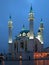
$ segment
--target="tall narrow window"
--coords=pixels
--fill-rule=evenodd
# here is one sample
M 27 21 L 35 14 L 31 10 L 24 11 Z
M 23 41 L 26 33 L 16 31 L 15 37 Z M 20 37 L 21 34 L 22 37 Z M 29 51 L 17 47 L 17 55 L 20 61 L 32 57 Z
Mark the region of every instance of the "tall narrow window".
M 16 43 L 14 43 L 14 51 L 16 48 Z
M 17 43 L 17 53 L 18 51 L 18 41 Z
M 37 52 L 37 48 L 38 50 L 37 45 L 37 44 L 35 44 L 35 52 Z
M 25 51 L 27 51 L 27 41 L 25 41 Z
M 24 48 L 24 43 L 22 41 L 20 44 L 21 49 L 22 48 Z

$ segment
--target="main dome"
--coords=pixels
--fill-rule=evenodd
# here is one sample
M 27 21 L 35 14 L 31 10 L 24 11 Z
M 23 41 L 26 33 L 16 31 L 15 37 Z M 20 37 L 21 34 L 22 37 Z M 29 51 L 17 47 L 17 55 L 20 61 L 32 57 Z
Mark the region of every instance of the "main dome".
M 29 37 L 30 33 L 29 30 L 28 30 L 24 29 L 26 30 L 21 30 L 20 34 L 18 35 L 21 36 L 25 36 Z

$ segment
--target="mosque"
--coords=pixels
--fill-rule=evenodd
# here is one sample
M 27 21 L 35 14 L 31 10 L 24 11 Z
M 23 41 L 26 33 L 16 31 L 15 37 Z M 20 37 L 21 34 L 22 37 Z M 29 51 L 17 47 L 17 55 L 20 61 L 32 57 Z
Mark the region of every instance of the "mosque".
M 9 37 L 8 44 L 9 45 L 8 48 L 9 46 L 8 51 L 13 57 L 19 57 L 21 55 L 25 58 L 29 57 L 28 56 L 32 57 L 34 52 L 43 52 L 44 49 L 43 44 L 44 46 L 43 37 L 43 32 L 44 28 L 43 23 L 41 18 L 40 26 L 36 37 L 34 34 L 34 16 L 32 8 L 32 7 L 31 5 L 28 19 L 29 23 L 29 30 L 26 30 L 24 24 L 23 27 L 18 36 L 16 36 L 16 37 L 13 41 L 12 38 L 12 28 L 13 24 L 12 26 L 12 20 L 10 15 L 10 21 L 9 19 L 8 24 Z

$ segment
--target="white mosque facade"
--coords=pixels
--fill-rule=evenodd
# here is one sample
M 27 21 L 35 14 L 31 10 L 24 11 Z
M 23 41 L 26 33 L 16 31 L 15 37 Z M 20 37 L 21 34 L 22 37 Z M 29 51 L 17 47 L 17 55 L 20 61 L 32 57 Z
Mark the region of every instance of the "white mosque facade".
M 26 30 L 24 24 L 22 29 L 18 36 L 16 36 L 16 37 L 13 41 L 12 38 L 12 20 L 10 16 L 10 20 L 8 22 L 9 36 L 8 44 L 9 46 L 9 50 L 8 48 L 9 54 L 10 52 L 13 56 L 17 55 L 16 56 L 20 55 L 19 56 L 22 54 L 26 56 L 23 57 L 30 55 L 32 58 L 33 53 L 36 52 L 42 52 L 43 50 L 43 43 L 44 45 L 43 38 L 43 28 L 44 30 L 42 19 L 40 25 L 38 32 L 36 37 L 34 34 L 34 17 L 32 9 L 32 5 L 30 8 L 30 9 L 28 21 L 29 21 L 29 30 Z

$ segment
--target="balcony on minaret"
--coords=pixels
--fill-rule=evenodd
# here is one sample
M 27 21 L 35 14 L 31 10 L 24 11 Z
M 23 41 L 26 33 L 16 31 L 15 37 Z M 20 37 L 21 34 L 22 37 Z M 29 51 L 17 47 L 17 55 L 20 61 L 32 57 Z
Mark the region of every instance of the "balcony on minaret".
M 12 20 L 10 15 L 9 19 L 10 19 L 8 22 L 8 27 L 11 28 L 12 28 Z

